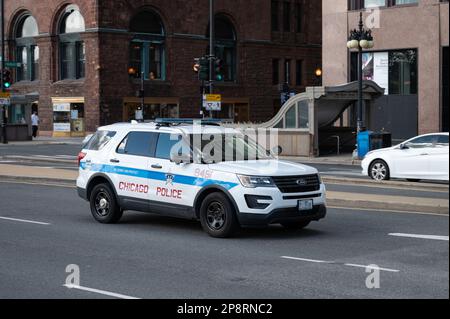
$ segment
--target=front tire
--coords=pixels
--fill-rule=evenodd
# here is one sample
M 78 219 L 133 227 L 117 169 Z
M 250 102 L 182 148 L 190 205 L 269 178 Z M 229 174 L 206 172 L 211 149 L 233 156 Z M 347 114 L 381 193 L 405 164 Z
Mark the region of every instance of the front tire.
M 90 204 L 91 212 L 95 220 L 103 224 L 113 224 L 117 223 L 122 218 L 123 212 L 120 208 L 118 204 L 114 193 L 111 188 L 108 184 L 99 184 L 94 187 L 91 193 L 90 200 Z
M 200 219 L 203 230 L 212 237 L 219 238 L 227 238 L 232 236 L 239 228 L 235 210 L 229 199 L 223 193 L 212 193 L 205 198 L 200 208 Z
M 378 181 L 382 181 L 389 180 L 390 178 L 390 170 L 386 162 L 382 160 L 376 160 L 370 165 L 369 172 L 369 176 L 374 180 Z

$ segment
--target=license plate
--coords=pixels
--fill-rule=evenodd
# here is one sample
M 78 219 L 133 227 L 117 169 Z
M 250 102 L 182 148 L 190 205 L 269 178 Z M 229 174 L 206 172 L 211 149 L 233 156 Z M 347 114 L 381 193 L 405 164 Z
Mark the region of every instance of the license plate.
M 298 210 L 301 211 L 309 211 L 313 209 L 313 200 L 300 200 L 298 203 Z

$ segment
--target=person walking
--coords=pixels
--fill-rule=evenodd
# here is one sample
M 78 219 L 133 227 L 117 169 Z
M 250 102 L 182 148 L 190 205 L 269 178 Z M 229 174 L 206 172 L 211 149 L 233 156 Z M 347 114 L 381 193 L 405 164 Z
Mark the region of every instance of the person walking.
M 34 139 L 35 137 L 36 139 L 39 126 L 39 121 L 40 123 L 39 116 L 38 117 L 37 112 L 33 112 L 33 113 L 31 117 L 32 131 L 32 135 Z

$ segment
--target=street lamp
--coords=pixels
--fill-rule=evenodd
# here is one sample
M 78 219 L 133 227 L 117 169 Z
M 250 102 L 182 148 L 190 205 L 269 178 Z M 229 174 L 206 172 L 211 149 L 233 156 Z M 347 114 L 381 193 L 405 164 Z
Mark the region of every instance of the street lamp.
M 363 127 L 363 66 L 363 49 L 370 49 L 374 47 L 374 42 L 371 30 L 365 30 L 363 20 L 363 14 L 361 11 L 360 15 L 360 19 L 358 29 L 351 30 L 350 33 L 347 44 L 348 49 L 358 49 L 358 93 L 357 124 L 357 133 L 361 132 Z

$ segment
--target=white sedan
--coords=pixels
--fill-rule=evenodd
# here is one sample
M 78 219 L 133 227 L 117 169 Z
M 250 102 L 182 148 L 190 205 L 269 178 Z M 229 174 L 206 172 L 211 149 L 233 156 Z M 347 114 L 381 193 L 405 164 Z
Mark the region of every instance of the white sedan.
M 438 133 L 434 134 L 427 134 L 413 138 L 399 145 L 393 147 L 371 151 L 366 156 L 362 162 L 363 174 L 377 181 L 387 180 L 394 178 L 406 179 L 411 181 L 428 180 L 432 180 L 449 181 L 449 133 Z

